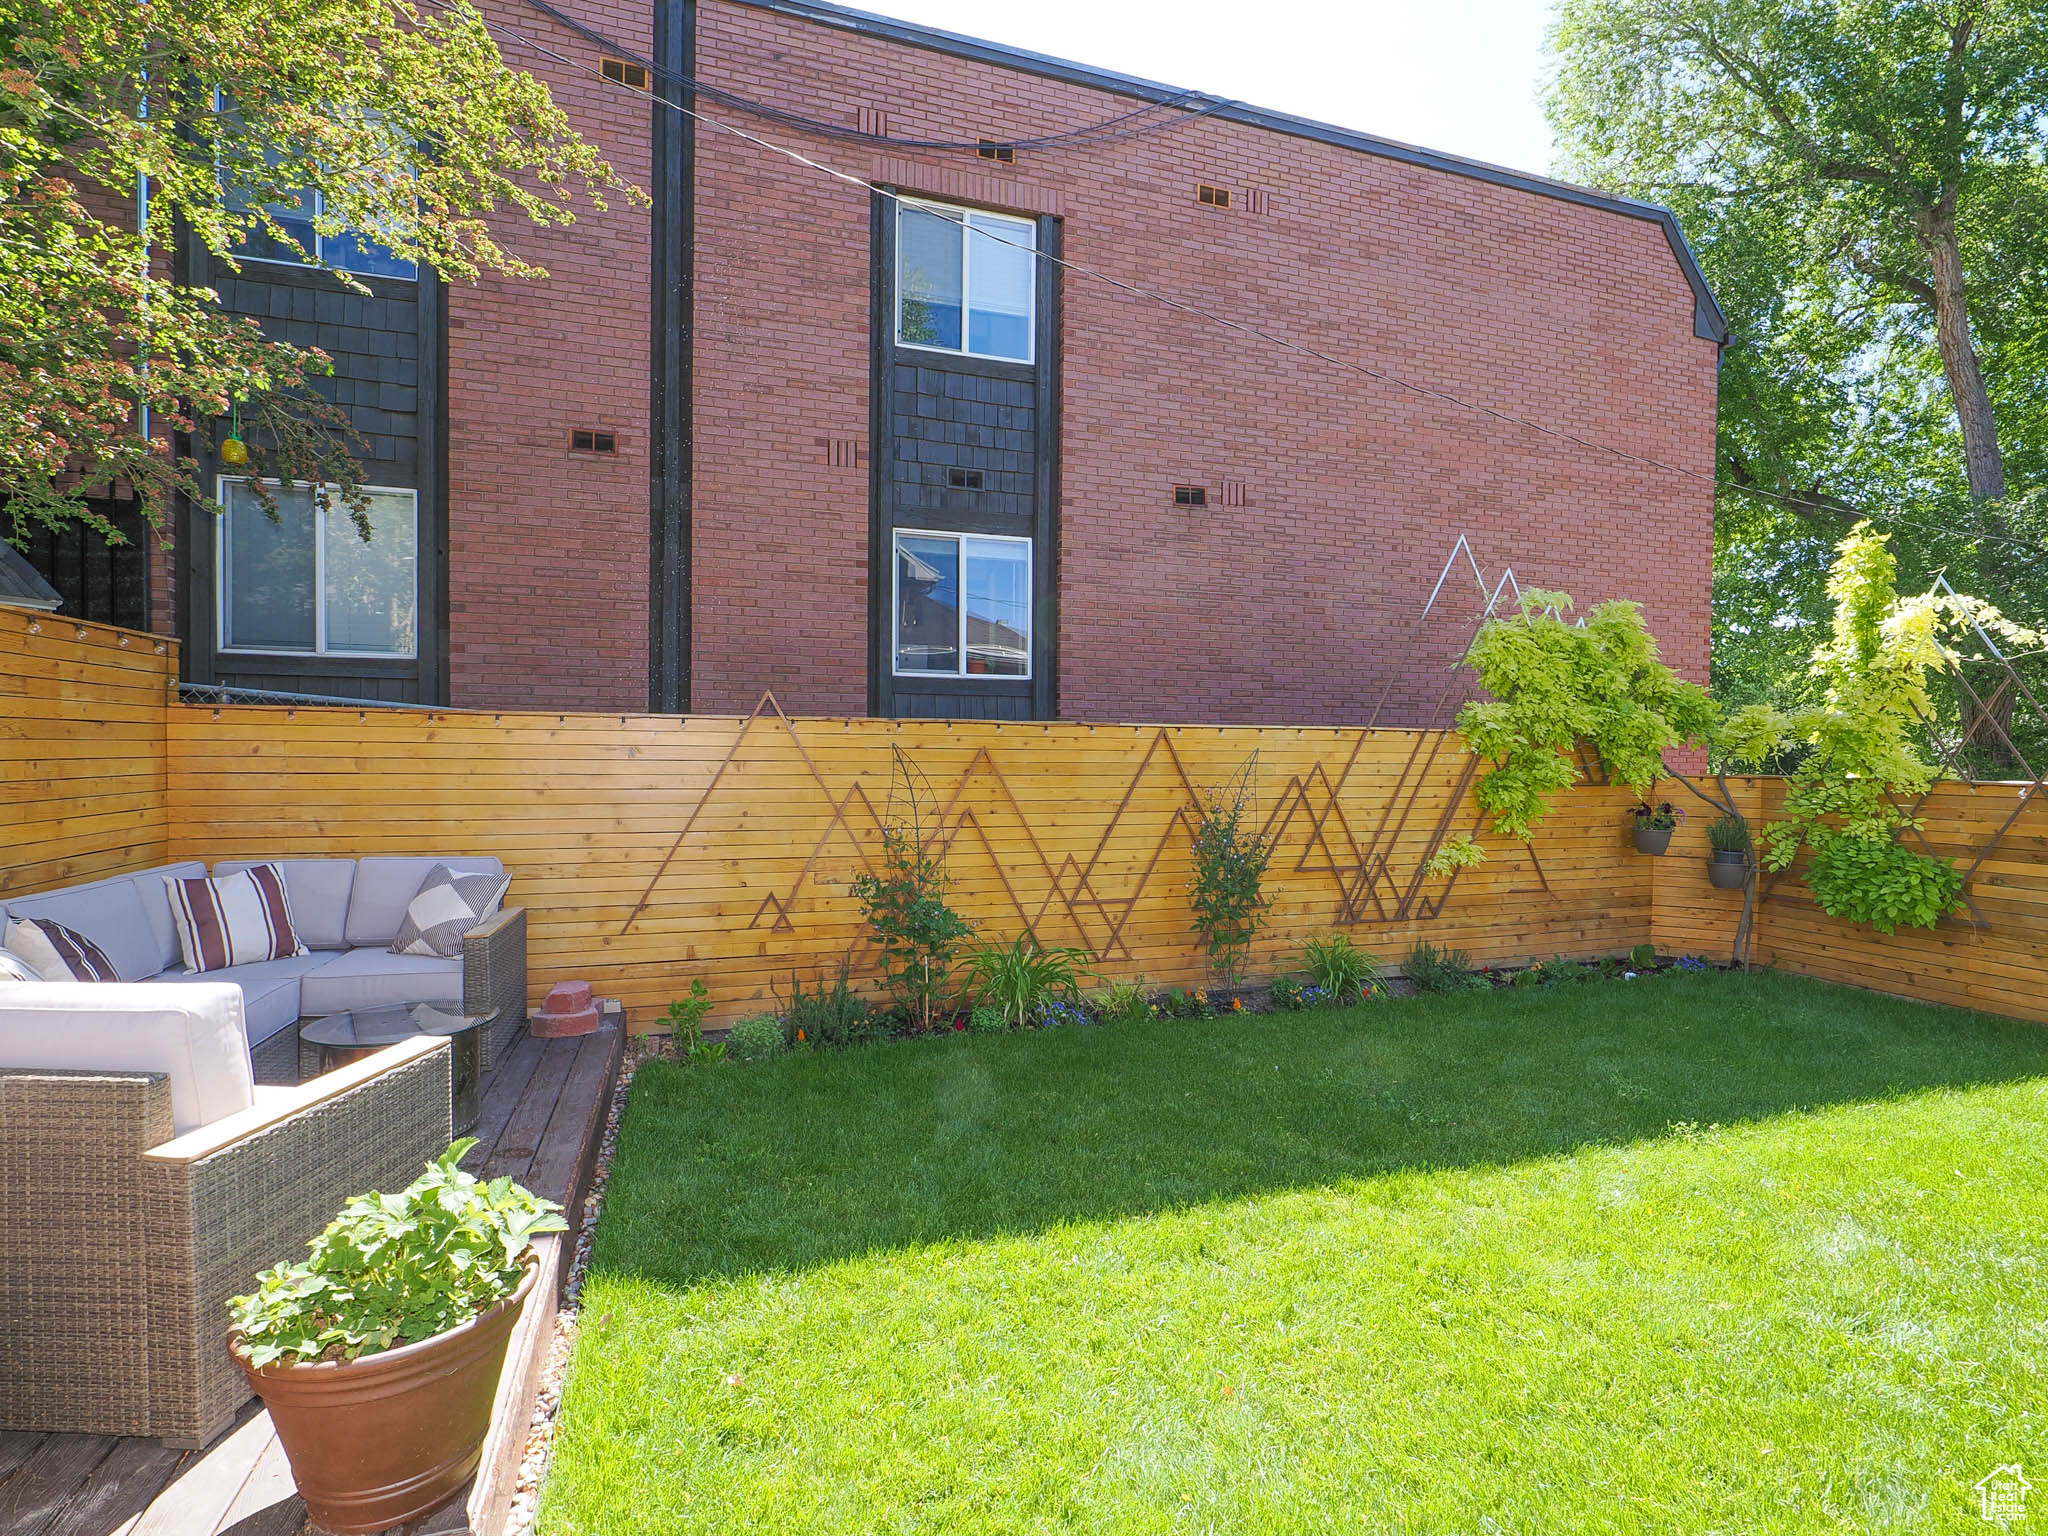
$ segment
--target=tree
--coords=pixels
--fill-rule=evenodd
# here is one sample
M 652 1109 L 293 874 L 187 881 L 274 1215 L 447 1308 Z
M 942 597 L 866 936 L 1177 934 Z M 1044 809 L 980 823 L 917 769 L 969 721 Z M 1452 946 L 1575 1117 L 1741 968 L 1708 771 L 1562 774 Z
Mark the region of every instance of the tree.
M 1718 471 L 1729 485 L 1717 510 L 1715 690 L 1732 703 L 1779 695 L 1801 682 L 1801 660 L 1827 629 L 1826 575 L 1833 546 L 1866 515 L 1891 534 L 1902 584 L 1924 586 L 1936 570 L 2036 624 L 2048 616 L 2048 404 L 2048 175 L 2042 142 L 2048 90 L 2048 0 L 1564 0 L 1553 38 L 1559 66 L 1548 99 L 1567 174 L 1674 206 L 1731 322 L 1722 375 Z
M 0 418 L 0 533 L 21 543 L 33 526 L 81 521 L 119 538 L 87 500 L 125 486 L 158 530 L 175 495 L 212 505 L 176 439 L 234 413 L 260 474 L 338 484 L 366 533 L 345 420 L 319 396 L 324 355 L 264 338 L 254 321 L 222 312 L 212 291 L 180 283 L 168 254 L 175 231 L 186 230 L 232 270 L 241 243 L 257 232 L 312 261 L 301 237 L 309 225 L 328 238 L 365 230 L 395 254 L 449 279 L 544 275 L 501 243 L 505 223 L 567 224 L 579 197 L 603 209 L 607 192 L 640 196 L 571 127 L 541 81 L 506 66 L 471 0 L 68 0 L 56 5 L 9 7 L 0 20 Z

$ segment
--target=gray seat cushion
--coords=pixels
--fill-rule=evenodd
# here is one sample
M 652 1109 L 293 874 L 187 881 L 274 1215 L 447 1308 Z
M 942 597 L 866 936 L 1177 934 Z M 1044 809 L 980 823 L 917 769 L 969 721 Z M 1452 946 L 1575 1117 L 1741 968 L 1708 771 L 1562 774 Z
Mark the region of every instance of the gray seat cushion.
M 291 860 L 236 859 L 215 862 L 212 872 L 217 876 L 239 872 L 265 862 L 276 863 L 282 871 L 294 929 L 302 944 L 309 949 L 335 951 L 346 949 L 345 926 L 357 864 L 351 858 Z
M 164 967 L 140 896 L 133 880 L 122 879 L 9 901 L 11 920 L 50 919 L 86 936 L 105 954 L 122 981 L 142 981 L 154 976 Z
M 358 861 L 345 924 L 345 939 L 350 947 L 388 947 L 394 939 L 409 903 L 437 865 L 445 865 L 453 874 L 503 874 L 503 863 L 494 857 L 448 858 L 379 855 L 367 856 Z
M 304 955 L 198 973 L 187 973 L 182 967 L 159 976 L 158 981 L 173 983 L 228 982 L 238 985 L 243 992 L 245 1025 L 249 1044 L 254 1047 L 302 1017 L 302 978 L 331 956 Z
M 299 994 L 303 1017 L 312 1018 L 361 1008 L 429 1002 L 459 1002 L 463 994 L 462 962 L 458 959 L 394 954 L 381 947 L 363 947 L 335 956 L 315 957 L 323 963 L 304 977 Z
M 203 876 L 207 869 L 203 863 L 187 861 L 90 882 L 39 895 L 12 897 L 0 912 L 18 919 L 48 916 L 87 935 L 108 955 L 124 981 L 140 981 L 180 965 L 182 957 L 163 876 Z

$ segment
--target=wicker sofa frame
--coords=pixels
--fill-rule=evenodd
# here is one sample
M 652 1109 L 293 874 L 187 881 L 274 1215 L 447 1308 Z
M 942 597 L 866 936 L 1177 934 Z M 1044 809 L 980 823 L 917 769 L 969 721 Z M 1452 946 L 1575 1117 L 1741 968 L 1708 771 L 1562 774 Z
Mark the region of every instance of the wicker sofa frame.
M 291 1090 L 261 1094 L 255 1107 L 174 1137 L 169 1082 L 164 1074 L 0 1069 L 0 1318 L 0 1428 L 152 1436 L 173 1447 L 203 1447 L 225 1429 L 250 1393 L 226 1346 L 227 1298 L 248 1290 L 260 1269 L 296 1257 L 349 1197 L 366 1189 L 403 1187 L 450 1142 L 450 1052 L 444 1040 L 420 1039 L 395 1046 Z

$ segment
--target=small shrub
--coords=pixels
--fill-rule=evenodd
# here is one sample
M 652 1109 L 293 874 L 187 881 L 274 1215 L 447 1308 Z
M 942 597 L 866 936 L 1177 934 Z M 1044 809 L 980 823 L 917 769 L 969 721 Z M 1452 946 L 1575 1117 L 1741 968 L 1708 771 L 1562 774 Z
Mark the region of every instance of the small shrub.
M 1190 891 L 1196 930 L 1205 944 L 1215 978 L 1228 988 L 1237 984 L 1252 940 L 1265 923 L 1266 906 L 1261 884 L 1273 849 L 1253 828 L 1252 774 L 1257 760 L 1254 753 L 1230 783 L 1212 792 L 1193 838 Z
M 1723 815 L 1708 825 L 1707 834 L 1710 846 L 1715 852 L 1751 853 L 1753 842 L 1750 826 L 1744 818 L 1736 815 Z
M 1083 951 L 1070 948 L 1042 949 L 1028 932 L 1007 945 L 988 942 L 977 946 L 966 959 L 970 991 L 978 1002 L 998 1009 L 1009 1027 L 1022 1027 L 1046 1000 L 1077 1001 L 1080 970 L 1087 957 Z
M 697 1060 L 703 1048 L 702 1023 L 710 1008 L 711 1002 L 706 984 L 701 977 L 693 980 L 686 998 L 671 1000 L 664 1014 L 671 1031 L 670 1048 L 679 1059 L 687 1063 Z
M 1518 989 L 1532 989 L 1543 985 L 1546 979 L 1543 966 L 1539 963 L 1533 964 L 1514 973 L 1510 985 Z
M 1579 962 L 1568 960 L 1561 956 L 1554 956 L 1551 961 L 1545 962 L 1542 968 L 1546 984 L 1571 984 L 1591 981 L 1598 975 L 1594 968 Z
M 483 1182 L 459 1168 L 460 1160 L 477 1142 L 471 1138 L 456 1141 L 398 1196 L 369 1193 L 352 1198 L 310 1246 L 310 1260 L 276 1266 L 258 1275 L 255 1292 L 229 1300 L 232 1319 L 253 1365 L 357 1358 L 428 1339 L 469 1321 L 512 1295 L 522 1279 L 524 1256 L 534 1234 L 568 1230 L 558 1207 L 505 1178 Z
M 714 1042 L 700 1042 L 695 1048 L 690 1059 L 693 1065 L 712 1066 L 725 1064 L 728 1059 L 728 1044 L 722 1040 Z
M 1329 999 L 1341 1004 L 1363 1001 L 1384 979 L 1384 968 L 1376 956 L 1358 948 L 1348 934 L 1339 933 L 1328 937 L 1311 938 L 1303 943 L 1304 962 L 1315 986 Z
M 1206 992 L 1188 990 L 1177 987 L 1171 989 L 1159 1007 L 1159 1011 L 1168 1018 L 1183 1019 L 1209 1017 L 1213 1015 Z
M 1102 1024 L 1124 1024 L 1140 1022 L 1153 1015 L 1146 987 L 1141 976 L 1125 982 L 1107 982 L 1097 988 L 1091 1003 L 1095 1020 Z
M 930 790 L 900 748 L 895 751 L 895 773 L 905 785 L 907 811 L 882 829 L 882 871 L 861 874 L 851 888 L 860 902 L 867 931 L 882 953 L 885 978 L 916 1032 L 930 1031 L 949 992 L 949 979 L 959 947 L 972 933 L 971 925 L 948 905 L 944 894 L 948 881 L 942 858 L 934 852 L 923 825 Z
M 1634 946 L 1630 952 L 1629 959 L 1631 965 L 1638 970 L 1650 969 L 1656 963 L 1657 951 L 1653 943 L 1644 943 Z
M 842 960 L 838 976 L 829 988 L 821 981 L 813 991 L 806 992 L 802 980 L 793 974 L 790 1000 L 782 1011 L 785 1043 L 793 1047 L 800 1044 L 820 1048 L 843 1047 L 871 1038 L 882 1031 L 867 1003 L 852 991 L 849 978 L 850 962 Z
M 1422 940 L 1413 947 L 1404 966 L 1405 977 L 1420 991 L 1440 994 L 1484 988 L 1490 985 L 1486 978 L 1475 973 L 1467 953 L 1454 948 L 1436 946 Z
M 968 1015 L 967 1030 L 972 1033 L 985 1035 L 1006 1033 L 1012 1027 L 1003 1010 L 990 1006 L 975 1006 Z
M 771 1016 L 761 1015 L 739 1019 L 729 1028 L 725 1043 L 731 1059 L 741 1062 L 756 1062 L 769 1059 L 782 1053 L 786 1049 L 782 1021 Z

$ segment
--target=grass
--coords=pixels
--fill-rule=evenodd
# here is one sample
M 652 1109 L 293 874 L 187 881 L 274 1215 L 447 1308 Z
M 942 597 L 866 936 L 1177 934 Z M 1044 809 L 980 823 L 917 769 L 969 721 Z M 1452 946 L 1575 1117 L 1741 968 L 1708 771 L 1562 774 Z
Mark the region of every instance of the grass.
M 626 1115 L 539 1525 L 545 1536 L 623 1532 L 1979 1532 L 1971 1484 L 2003 1462 L 2046 1464 L 2048 1036 L 2037 1027 L 1760 973 L 1425 998 L 1345 1010 L 879 1046 L 736 1069 L 644 1068 Z

